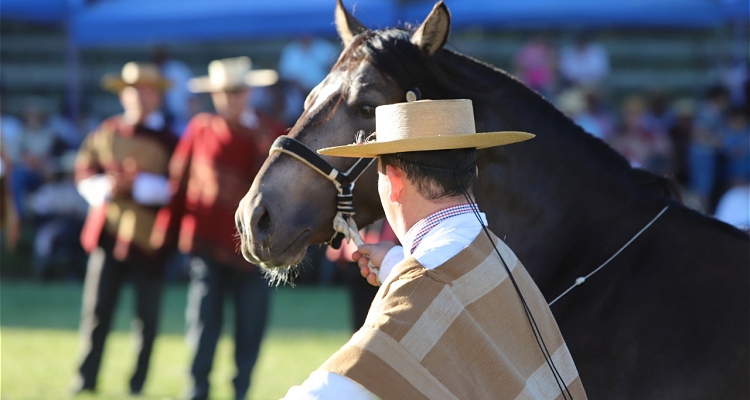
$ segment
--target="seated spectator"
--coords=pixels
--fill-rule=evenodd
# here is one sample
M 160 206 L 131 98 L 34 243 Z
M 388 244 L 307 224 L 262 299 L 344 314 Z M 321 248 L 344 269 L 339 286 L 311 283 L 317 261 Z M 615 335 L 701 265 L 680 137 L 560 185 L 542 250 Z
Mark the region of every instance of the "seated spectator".
M 556 73 L 557 63 L 556 54 L 546 37 L 539 36 L 534 38 L 522 47 L 520 51 L 516 54 L 514 61 L 517 76 L 528 86 L 546 97 L 550 97 L 554 91 L 556 84 Z
M 747 110 L 740 108 L 734 108 L 729 111 L 727 124 L 723 129 L 721 133 L 722 139 L 722 150 L 726 164 L 726 179 L 729 184 L 733 185 L 750 182 L 750 127 L 748 124 Z
M 69 280 L 80 281 L 84 277 L 86 261 L 86 253 L 78 241 L 88 209 L 88 204 L 78 192 L 74 180 L 74 168 L 76 152 L 72 152 L 60 157 L 53 175 L 53 180 L 44 184 L 31 196 L 30 209 L 33 213 L 36 226 L 33 248 L 33 275 L 39 279 L 44 279 L 54 276 L 56 267 L 61 268 L 65 278 Z
M 606 139 L 605 134 L 605 128 L 602 122 L 589 112 L 588 106 L 584 92 L 580 89 L 569 89 L 562 93 L 558 98 L 558 108 L 570 118 L 584 130 L 590 134 L 601 139 Z
M 612 143 L 613 147 L 621 153 L 635 167 L 640 167 L 661 175 L 669 174 L 671 170 L 671 145 L 665 135 L 661 135 L 647 127 L 645 116 L 647 106 L 641 96 L 630 96 L 622 102 L 622 121 L 620 127 L 617 131 Z
M 593 42 L 590 38 L 588 34 L 581 34 L 576 39 L 573 44 L 566 45 L 561 49 L 560 56 L 560 72 L 565 82 L 572 85 L 587 86 L 598 86 L 603 84 L 609 73 L 609 57 L 605 48 L 600 44 Z
M 19 139 L 9 143 L 8 151 L 11 162 L 13 166 L 11 180 L 11 192 L 20 218 L 25 219 L 28 215 L 26 206 L 27 194 L 34 191 L 46 181 L 50 173 L 52 158 L 60 147 L 60 141 L 47 122 L 47 113 L 41 99 L 29 99 L 25 105 L 23 113 L 23 130 Z
M 189 67 L 184 62 L 171 58 L 165 46 L 157 46 L 154 50 L 152 56 L 152 62 L 158 66 L 163 76 L 171 82 L 171 86 L 164 92 L 164 102 L 162 108 L 167 123 L 175 133 L 182 134 L 191 116 L 190 105 L 190 98 L 193 97 L 188 89 L 188 81 L 193 78 L 193 74 Z
M 675 122 L 675 115 L 670 106 L 670 101 L 668 95 L 661 91 L 653 91 L 649 97 L 648 106 L 645 117 L 645 123 L 649 129 L 660 134 L 666 134 Z
M 695 124 L 688 155 L 690 180 L 689 188 L 700 201 L 706 211 L 710 212 L 713 208 L 714 201 L 717 190 L 718 156 L 721 145 L 720 133 L 726 125 L 725 114 L 729 104 L 728 92 L 722 86 L 715 86 L 708 89 L 705 99 L 696 109 Z
M 290 43 L 284 47 L 280 56 L 279 65 L 279 71 L 281 78 L 295 82 L 304 94 L 304 96 L 324 79 L 332 66 L 336 62 L 336 58 L 339 52 L 338 48 L 331 43 L 323 39 L 313 38 L 309 36 L 304 36 L 297 40 Z
M 694 102 L 690 99 L 681 99 L 676 101 L 673 107 L 675 116 L 675 121 L 672 127 L 668 131 L 668 136 L 671 141 L 673 152 L 673 176 L 678 183 L 683 186 L 687 186 L 689 179 L 688 154 L 691 138 L 693 137 L 695 106 Z
M 715 215 L 716 218 L 722 221 L 744 230 L 750 230 L 750 183 L 745 183 L 734 187 L 723 194 L 718 203 Z

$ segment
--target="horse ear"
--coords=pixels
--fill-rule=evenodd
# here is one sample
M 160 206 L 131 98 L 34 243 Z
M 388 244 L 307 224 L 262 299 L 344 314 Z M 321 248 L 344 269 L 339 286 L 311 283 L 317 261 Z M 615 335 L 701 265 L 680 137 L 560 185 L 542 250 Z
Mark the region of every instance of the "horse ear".
M 431 56 L 435 55 L 445 44 L 450 30 L 450 14 L 446 5 L 440 0 L 434 7 L 424 21 L 411 37 L 411 42 L 419 47 L 426 55 Z
M 342 0 L 337 0 L 337 4 L 335 12 L 335 23 L 337 31 L 345 46 L 348 46 L 352 41 L 354 36 L 360 33 L 367 31 L 367 28 L 345 9 Z

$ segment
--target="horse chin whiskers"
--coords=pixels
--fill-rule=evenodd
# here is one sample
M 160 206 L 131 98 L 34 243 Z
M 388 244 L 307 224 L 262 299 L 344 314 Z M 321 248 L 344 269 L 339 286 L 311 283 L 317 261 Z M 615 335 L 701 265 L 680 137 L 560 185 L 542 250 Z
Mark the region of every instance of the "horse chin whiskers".
M 296 287 L 294 281 L 299 275 L 301 270 L 300 264 L 285 266 L 275 266 L 264 263 L 260 264 L 260 265 L 264 278 L 268 281 L 268 285 L 271 286 L 277 287 L 283 284 L 288 284 L 292 287 Z

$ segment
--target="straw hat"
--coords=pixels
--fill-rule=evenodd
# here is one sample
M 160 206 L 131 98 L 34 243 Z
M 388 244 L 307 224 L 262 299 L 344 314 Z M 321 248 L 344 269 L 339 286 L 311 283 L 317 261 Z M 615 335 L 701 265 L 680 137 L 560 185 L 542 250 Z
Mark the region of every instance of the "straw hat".
M 211 61 L 208 68 L 209 75 L 191 79 L 188 83 L 189 90 L 194 93 L 200 93 L 226 91 L 236 90 L 250 86 L 259 87 L 273 85 L 278 79 L 278 75 L 275 71 L 270 69 L 264 70 L 251 70 L 252 63 L 250 58 L 246 57 L 239 57 Z
M 163 77 L 159 69 L 155 64 L 147 63 L 128 62 L 124 66 L 120 75 L 114 74 L 106 74 L 101 81 L 101 86 L 105 89 L 113 92 L 118 93 L 128 86 L 132 86 L 138 84 L 150 84 L 155 86 L 160 90 L 165 90 L 171 86 L 170 81 Z
M 321 149 L 317 153 L 331 156 L 372 158 L 382 154 L 388 154 L 404 152 L 475 148 L 479 149 L 515 143 L 533 138 L 533 134 L 513 131 L 477 133 L 475 127 L 472 103 L 469 99 L 458 99 L 454 100 L 424 100 L 380 106 L 376 108 L 376 122 L 377 132 L 375 141 Z

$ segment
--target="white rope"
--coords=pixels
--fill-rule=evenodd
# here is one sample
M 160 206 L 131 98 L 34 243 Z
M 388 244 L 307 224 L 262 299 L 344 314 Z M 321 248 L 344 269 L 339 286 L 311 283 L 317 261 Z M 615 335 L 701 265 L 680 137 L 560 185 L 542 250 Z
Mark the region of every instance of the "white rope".
M 566 290 L 556 298 L 547 305 L 551 306 L 574 288 L 582 284 L 590 277 L 596 273 L 604 267 L 610 262 L 624 250 L 647 229 L 657 220 L 661 217 L 664 212 L 670 207 L 667 205 L 645 226 L 632 238 L 605 262 L 586 276 L 580 277 L 575 280 L 575 283 Z
M 343 234 L 346 236 L 347 240 L 353 240 L 358 248 L 365 244 L 360 234 L 353 217 L 348 218 L 348 220 L 344 220 L 342 213 L 338 212 L 337 213 L 334 218 L 333 223 L 334 230 Z M 373 273 L 377 274 L 378 268 L 373 265 L 371 261 L 368 261 L 368 267 Z

